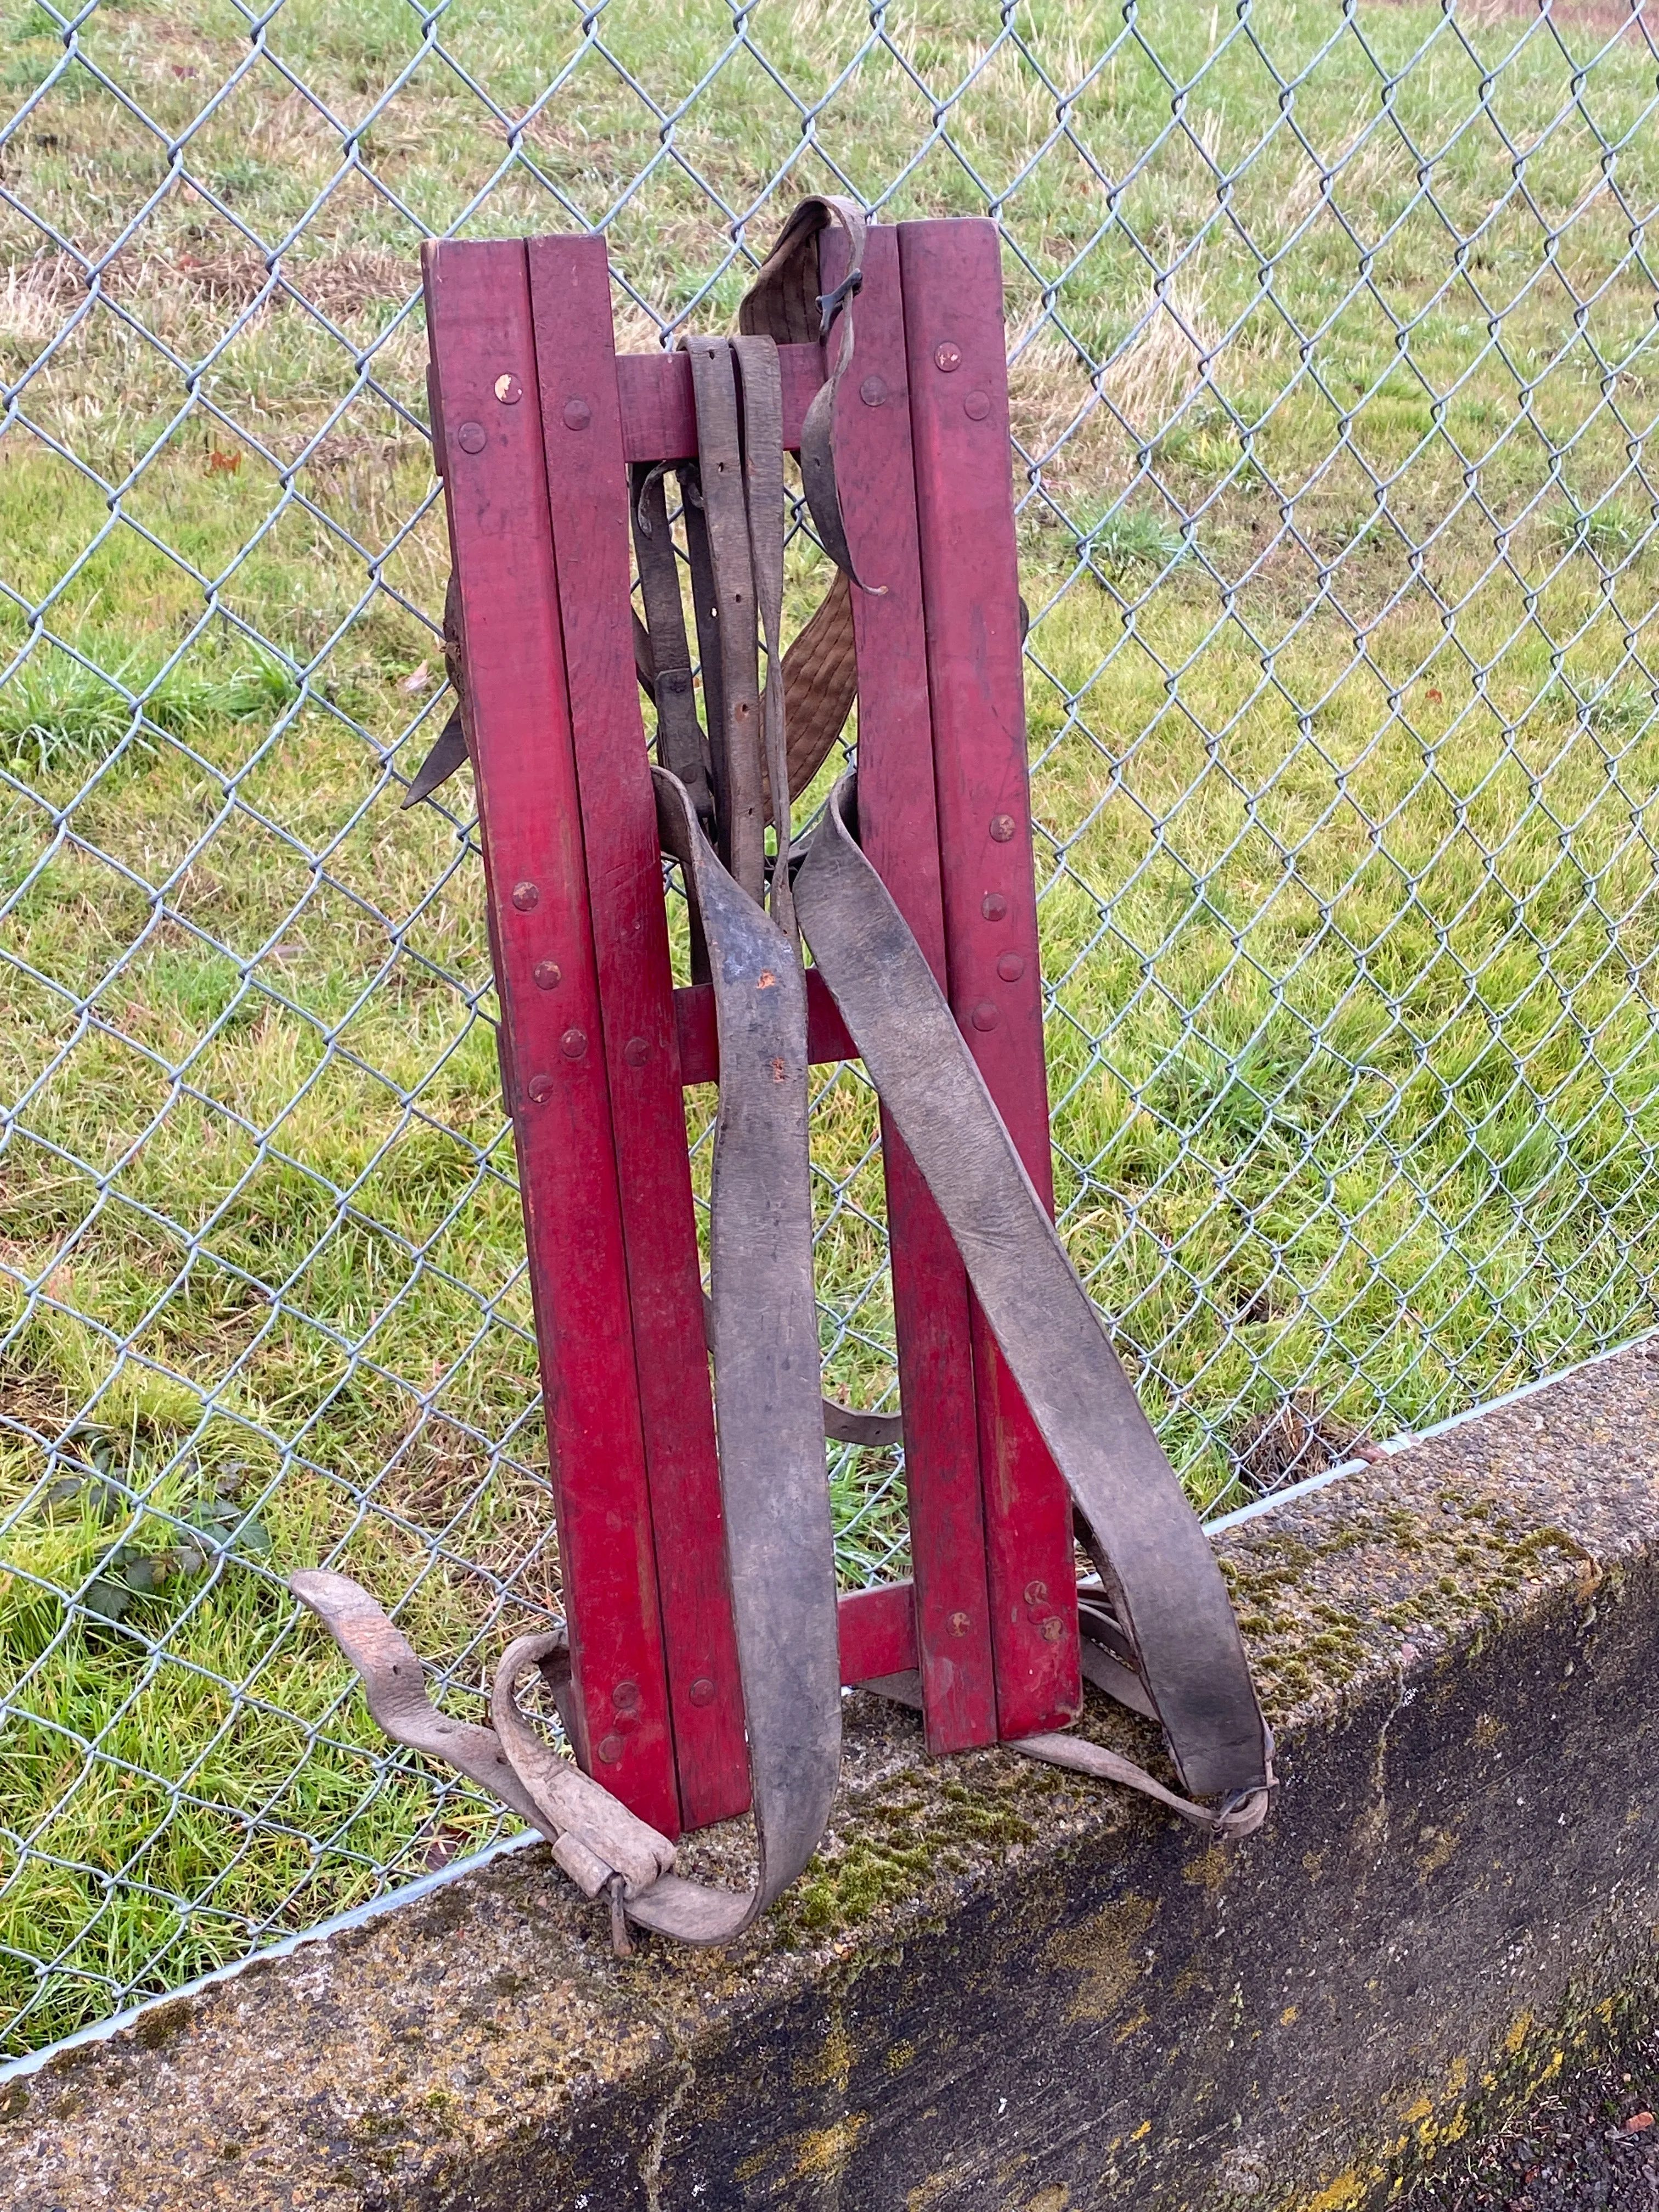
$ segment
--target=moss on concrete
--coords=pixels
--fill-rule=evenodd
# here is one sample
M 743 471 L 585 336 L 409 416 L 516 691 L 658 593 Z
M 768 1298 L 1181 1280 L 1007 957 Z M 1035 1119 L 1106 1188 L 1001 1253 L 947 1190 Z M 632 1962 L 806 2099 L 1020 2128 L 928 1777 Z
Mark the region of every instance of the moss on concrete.
M 1092 2203 L 1273 2212 L 1358 2212 L 1563 2063 L 1652 1976 L 1659 1767 L 1646 1688 L 1659 1664 L 1659 1449 L 1648 1364 L 1632 1353 L 1231 1532 L 1222 1553 L 1279 1743 L 1284 1789 L 1271 1826 L 1249 1846 L 1222 1850 L 1140 1803 L 1000 1750 L 928 1765 L 911 1717 L 863 1698 L 849 1705 L 848 1776 L 819 1858 L 751 1942 L 718 1954 L 647 1943 L 626 1963 L 610 1958 L 603 1923 L 537 1850 L 210 1992 L 10 2085 L 0 2104 L 0 2207 L 9 2212 L 235 2205 L 238 2212 L 460 2212 L 728 2206 L 1071 2212 Z M 750 1838 L 741 1823 L 689 1844 L 690 1869 L 742 1880 Z M 1155 1757 L 1141 1724 L 1104 1705 L 1088 1713 L 1087 1732 Z

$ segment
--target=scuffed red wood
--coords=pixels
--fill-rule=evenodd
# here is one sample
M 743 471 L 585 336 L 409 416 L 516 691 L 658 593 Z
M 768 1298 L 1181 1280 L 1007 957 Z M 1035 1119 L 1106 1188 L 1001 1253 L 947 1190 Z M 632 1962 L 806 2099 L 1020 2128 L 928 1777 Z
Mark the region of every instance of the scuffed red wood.
M 723 1524 L 656 819 L 628 624 L 629 567 L 627 495 L 605 248 L 598 236 L 532 240 L 528 253 L 548 488 L 627 1263 L 633 1352 L 641 1413 L 681 1805 L 686 1826 L 697 1828 L 744 1810 L 750 1798 L 743 1698 L 726 1575 Z M 586 1589 L 567 1579 L 566 1598 L 574 1613 L 586 1609 Z
M 648 462 L 694 458 L 697 451 L 696 424 L 689 356 L 679 352 L 617 356 L 617 379 L 620 399 L 623 448 L 627 460 Z M 782 383 L 784 442 L 792 450 L 798 449 L 802 422 L 810 403 L 823 380 L 821 347 L 808 343 L 779 348 Z
M 891 228 L 872 228 L 867 239 L 862 289 L 856 301 L 856 367 L 838 396 L 837 484 L 854 561 L 879 593 L 854 588 L 853 603 L 861 688 L 859 719 L 859 813 L 861 847 L 890 890 L 943 988 L 947 981 L 929 693 L 897 236 Z M 936 1755 L 995 1741 L 998 1727 L 967 1277 L 949 1232 L 893 1122 L 883 1111 L 883 1153 L 902 1402 L 923 1413 L 907 1425 L 905 1464 L 915 1598 L 915 1618 L 927 1744 Z M 830 288 L 844 272 L 845 238 L 837 230 L 823 234 L 821 282 Z
M 678 987 L 674 994 L 681 1079 L 685 1085 L 719 1081 L 719 1048 L 714 994 L 711 986 Z M 811 966 L 806 971 L 809 1063 L 819 1065 L 858 1059 L 857 1049 L 821 975 Z
M 483 834 L 491 950 L 502 1010 L 503 1075 L 517 1145 L 562 1571 L 568 1593 L 580 1593 L 570 1618 L 579 1754 L 634 1811 L 666 1834 L 678 1832 L 679 1808 L 598 979 L 588 902 L 542 441 L 526 246 L 516 241 L 436 245 L 424 255 L 426 302 L 447 459 L 446 501 L 466 644 L 469 736 Z M 550 961 L 562 979 L 556 992 L 538 988 L 535 969 Z
M 1038 1192 L 1052 1208 L 1052 1175 L 1032 854 L 999 244 L 990 222 L 957 218 L 898 225 L 933 718 L 951 1006 Z M 1075 1716 L 1081 1701 L 1071 1510 L 1066 1486 L 975 1309 L 975 1362 L 1000 1733 L 1006 1739 L 1044 1730 Z
M 918 1662 L 913 1585 L 906 1581 L 842 1596 L 838 1608 L 842 1681 L 845 1686 L 915 1668 Z

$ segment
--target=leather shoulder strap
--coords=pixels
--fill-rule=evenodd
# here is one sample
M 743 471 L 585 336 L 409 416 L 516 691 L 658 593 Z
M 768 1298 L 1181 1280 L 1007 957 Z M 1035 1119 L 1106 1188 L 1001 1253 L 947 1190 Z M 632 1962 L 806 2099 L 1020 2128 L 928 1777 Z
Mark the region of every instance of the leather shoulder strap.
M 856 778 L 838 785 L 796 879 L 797 909 L 809 944 L 873 1081 L 947 1223 L 988 1323 L 1097 1546 L 1097 1564 L 1153 1700 L 1185 1786 L 1200 1796 L 1267 1789 L 1267 1740 L 1228 1594 L 1207 1540 L 1073 1270 L 919 946 L 856 840 Z

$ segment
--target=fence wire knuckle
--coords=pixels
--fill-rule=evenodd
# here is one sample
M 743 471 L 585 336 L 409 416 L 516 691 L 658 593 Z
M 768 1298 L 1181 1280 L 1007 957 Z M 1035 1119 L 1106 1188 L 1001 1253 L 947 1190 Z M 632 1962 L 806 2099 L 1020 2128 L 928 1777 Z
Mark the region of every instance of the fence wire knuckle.
M 511 1133 L 500 1103 L 477 829 L 465 775 L 406 813 L 398 804 L 446 716 L 443 509 L 426 449 L 422 240 L 592 227 L 608 236 L 625 348 L 723 320 L 799 193 L 852 193 L 877 217 L 988 213 L 1002 234 L 1060 1227 L 1200 1505 L 1260 1495 L 1653 1325 L 1659 1097 L 1653 975 L 1659 514 L 1648 451 L 1658 370 L 1654 25 L 1639 7 L 1535 9 L 1525 0 L 1303 12 L 1087 7 L 1061 40 L 1010 0 L 927 37 L 886 4 L 811 31 L 738 3 L 680 50 L 650 42 L 645 9 L 568 9 L 499 67 L 441 0 L 348 70 L 277 2 L 187 52 L 100 0 L 71 13 L 42 3 L 9 52 L 0 144 L 0 1757 L 22 1781 L 0 1808 L 0 2012 L 20 2052 L 485 1844 L 499 1830 L 478 1792 L 384 1743 L 285 1590 L 295 1565 L 362 1571 L 434 1661 L 434 1692 L 476 1716 L 504 1640 L 558 1616 L 559 1583 Z M 898 1403 L 876 1100 L 860 1067 L 814 1071 L 815 1180 L 826 1389 L 876 1410 Z M 907 1571 L 902 1454 L 831 1445 L 828 1469 L 847 1585 Z M 816 546 L 797 498 L 787 559 L 811 591 Z M 693 1130 L 693 1183 L 706 1197 L 712 1124 Z

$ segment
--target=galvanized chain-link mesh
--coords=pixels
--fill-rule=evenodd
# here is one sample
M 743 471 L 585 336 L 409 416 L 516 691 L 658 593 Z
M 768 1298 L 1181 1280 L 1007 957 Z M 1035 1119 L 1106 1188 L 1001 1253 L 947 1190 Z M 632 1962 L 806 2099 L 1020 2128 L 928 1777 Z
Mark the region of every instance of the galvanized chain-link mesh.
M 1232 1502 L 1634 1333 L 1653 1319 L 1659 1063 L 1654 1033 L 1655 549 L 1655 41 L 1642 13 L 1607 6 L 1031 3 L 825 9 L 626 0 L 590 9 L 333 0 L 5 4 L 0 139 L 0 1969 L 21 2049 L 449 1858 L 492 1832 L 489 1808 L 378 1745 L 342 1670 L 283 1594 L 288 1568 L 328 1558 L 374 1584 L 465 1704 L 507 1636 L 557 1607 L 531 1324 L 465 778 L 408 814 L 397 802 L 447 710 L 435 628 L 447 562 L 425 431 L 416 247 L 424 236 L 604 227 L 626 345 L 720 325 L 793 198 L 833 184 L 884 216 L 990 211 L 1004 235 L 1055 1133 L 1064 1228 L 1197 1499 Z M 825 1070 L 814 1115 L 830 1386 L 872 1404 L 894 1387 L 876 1133 L 866 1088 Z M 849 1580 L 902 1569 L 902 1471 L 848 1451 L 830 1468 Z M 802 535 L 789 556 L 798 615 L 823 574 Z

